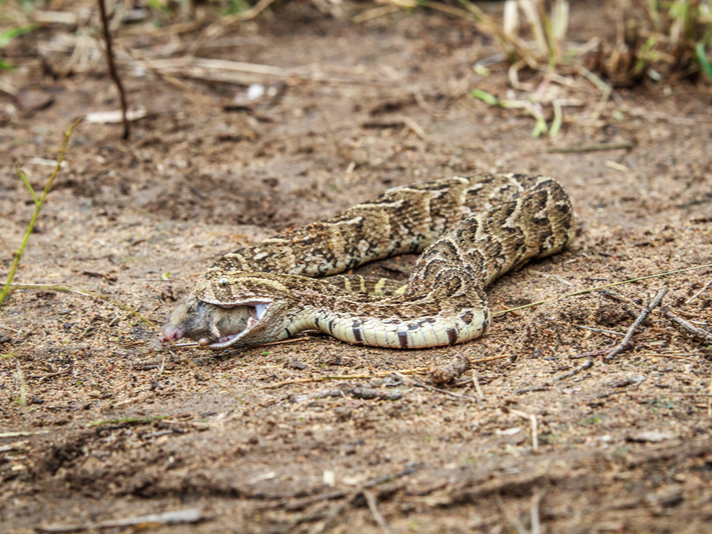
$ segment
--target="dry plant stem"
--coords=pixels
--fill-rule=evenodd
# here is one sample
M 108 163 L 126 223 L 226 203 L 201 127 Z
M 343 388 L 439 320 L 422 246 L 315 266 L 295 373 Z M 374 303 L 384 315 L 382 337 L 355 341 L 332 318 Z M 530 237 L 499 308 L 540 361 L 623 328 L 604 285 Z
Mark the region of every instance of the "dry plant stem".
M 3 247 L 8 253 L 10 257 L 14 257 L 13 256 L 14 253 L 12 252 L 7 244 L 4 239 L 0 235 L 0 243 Z
M 56 177 L 60 169 L 68 143 L 69 139 L 74 131 L 81 121 L 82 117 L 73 122 L 69 129 L 64 134 L 64 139 L 58 155 L 56 165 L 49 179 L 46 184 L 41 198 L 37 200 L 33 190 L 32 195 L 35 200 L 35 210 L 28 226 L 22 242 L 15 256 L 13 263 L 2 291 L 0 294 L 0 308 L 10 290 L 11 284 L 22 257 L 25 248 L 36 223 L 41 209 Z
M 663 316 L 677 324 L 691 334 L 708 342 L 712 342 L 712 333 L 700 328 L 696 327 L 691 323 L 671 312 L 667 306 L 662 309 Z
M 483 363 L 496 360 L 508 358 L 510 356 L 506 355 L 499 355 L 497 356 L 489 357 L 473 360 L 471 360 L 471 364 Z
M 377 507 L 377 502 L 376 495 L 372 492 L 367 490 L 363 490 L 362 493 L 374 518 L 374 519 L 381 529 L 384 534 L 388 534 L 391 533 L 385 520 L 379 511 Z
M 630 343 L 633 335 L 638 327 L 647 317 L 652 310 L 653 309 L 660 305 L 663 298 L 668 292 L 668 288 L 662 288 L 657 294 L 650 304 L 646 304 L 638 317 L 628 330 L 624 339 L 605 356 L 605 360 L 609 361 L 626 348 Z
M 104 529 L 110 529 L 130 527 L 135 527 L 148 524 L 157 525 L 196 523 L 203 519 L 204 515 L 202 509 L 186 509 L 184 510 L 174 511 L 140 517 L 125 518 L 94 523 L 67 525 L 48 525 L 35 527 L 37 532 L 48 533 L 64 533 L 88 530 L 96 531 Z
M 606 144 L 586 145 L 575 147 L 547 147 L 547 153 L 582 153 L 598 151 L 602 151 L 622 149 L 630 149 L 634 147 L 631 143 L 619 143 L 615 144 Z
M 515 391 L 517 395 L 531 392 L 544 390 L 554 385 L 555 382 L 562 381 L 592 367 L 593 365 L 593 360 L 589 357 L 582 365 L 556 378 L 556 379 L 547 381 L 543 383 L 525 388 Z M 601 353 L 596 355 L 605 354 L 606 351 L 601 351 Z M 579 357 L 585 357 L 584 355 Z
M 519 519 L 516 513 L 512 513 L 506 506 L 499 495 L 497 495 L 497 504 L 500 509 L 501 513 L 505 518 L 516 530 L 518 534 L 528 534 L 526 529 Z
M 711 263 L 660 273 L 613 283 L 564 294 L 560 296 L 542 300 L 517 307 L 492 313 L 493 316 L 497 316 L 523 309 L 580 295 L 587 294 L 592 292 L 617 286 L 636 282 L 695 270 L 712 267 Z M 471 363 L 477 363 L 477 360 Z
M 112 40 L 109 27 L 104 0 L 97 0 L 98 2 L 103 27 L 103 31 L 106 43 L 106 48 L 107 62 L 110 74 L 118 90 L 121 106 L 124 130 L 122 137 L 125 141 L 129 138 L 130 132 L 129 122 L 127 116 L 127 104 L 124 89 L 120 78 L 117 73 L 114 62 L 114 56 L 112 46 Z
M 685 305 L 689 304 L 696 299 L 711 286 L 712 286 L 712 280 L 710 280 L 704 285 L 702 289 L 701 289 L 686 301 L 685 300 Z
M 417 374 L 429 372 L 431 367 L 419 367 L 421 368 L 416 368 L 404 370 L 398 372 L 390 371 L 386 371 L 369 374 L 348 375 L 334 376 L 325 376 L 309 378 L 288 380 L 264 386 L 260 389 L 276 389 L 286 385 L 319 382 L 334 380 L 342 380 L 365 379 L 383 377 L 396 373 L 397 374 Z
M 535 490 L 532 496 L 531 503 L 530 517 L 531 521 L 531 534 L 541 534 L 541 527 L 540 516 L 539 511 L 540 503 L 543 493 L 538 490 Z
M 531 423 L 532 444 L 532 448 L 533 452 L 538 452 L 538 439 L 537 424 L 537 420 L 536 416 L 532 414 L 528 414 L 522 411 L 516 410 L 510 410 L 512 414 L 516 415 L 525 419 L 528 419 Z
M 471 362 L 466 356 L 458 355 L 451 362 L 444 366 L 433 368 L 430 373 L 430 377 L 431 381 L 439 385 L 445 384 L 454 380 L 460 376 L 471 368 Z
M 563 375 L 557 378 L 557 381 L 563 380 L 571 377 L 583 371 L 593 367 L 593 360 L 589 358 L 582 365 Z
M 485 396 L 479 382 L 479 376 L 476 369 L 473 369 L 471 375 L 472 373 L 472 381 L 476 392 L 479 399 L 483 401 L 485 400 Z
M 214 106 L 214 102 L 203 94 L 193 90 L 185 83 L 171 75 L 163 72 L 158 68 L 149 60 L 144 58 L 133 49 L 120 46 L 120 48 L 147 69 L 166 82 L 169 83 L 199 101 L 203 104 L 209 106 Z M 253 140 L 257 135 L 249 129 L 241 118 L 237 115 L 237 126 L 246 137 Z
M 101 300 L 105 300 L 119 307 L 138 318 L 152 328 L 158 329 L 157 325 L 129 306 L 106 295 L 69 286 L 45 284 L 11 284 L 9 289 L 12 291 L 21 290 L 34 290 L 66 292 L 74 293 L 95 298 Z

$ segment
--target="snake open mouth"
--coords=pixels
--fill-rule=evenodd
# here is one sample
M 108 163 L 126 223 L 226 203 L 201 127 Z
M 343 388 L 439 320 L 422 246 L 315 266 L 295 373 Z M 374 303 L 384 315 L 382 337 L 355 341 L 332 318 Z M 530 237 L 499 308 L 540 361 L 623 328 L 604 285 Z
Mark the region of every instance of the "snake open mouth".
M 225 310 L 229 310 L 238 306 L 246 306 L 248 310 L 249 316 L 244 330 L 234 333 L 228 333 L 222 336 L 216 326 L 214 331 L 218 338 L 216 342 L 208 343 L 207 347 L 213 349 L 222 349 L 232 345 L 253 329 L 264 316 L 272 302 L 247 302 L 226 306 L 215 305 Z

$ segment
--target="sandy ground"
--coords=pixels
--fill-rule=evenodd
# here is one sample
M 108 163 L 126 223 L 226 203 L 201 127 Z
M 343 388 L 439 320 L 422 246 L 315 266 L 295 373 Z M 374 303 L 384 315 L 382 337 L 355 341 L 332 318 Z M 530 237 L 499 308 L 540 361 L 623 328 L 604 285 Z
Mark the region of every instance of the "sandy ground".
M 499 315 L 483 339 L 455 347 L 410 351 L 363 348 L 318 335 L 287 344 L 215 353 L 195 348 L 169 349 L 160 345 L 157 332 L 111 302 L 55 291 L 13 292 L 0 318 L 0 532 L 23 532 L 182 511 L 200 518 L 200 523 L 153 526 L 155 532 L 384 532 L 379 517 L 391 532 L 499 532 L 534 531 L 538 520 L 546 532 L 712 532 L 710 341 L 687 332 L 656 309 L 635 333 L 632 346 L 608 362 L 601 355 L 622 338 L 648 297 L 667 287 L 662 305 L 700 329 L 712 324 L 712 266 L 631 283 Z M 523 89 L 510 88 L 505 64 L 494 65 L 488 78 L 474 73 L 473 63 L 498 52 L 492 41 L 464 22 L 433 15 L 398 13 L 359 25 L 331 20 L 302 4 L 239 28 L 245 45 L 201 51 L 201 56 L 287 67 L 306 65 L 328 75 L 330 83 L 259 76 L 256 81 L 276 85 L 277 94 L 247 108 L 232 104 L 236 95 L 244 100 L 246 87 L 196 80 L 185 82 L 202 100 L 150 75 L 123 77 L 132 106 L 144 106 L 149 115 L 133 124 L 131 141 L 120 141 L 120 126 L 82 123 L 70 141 L 66 161 L 34 232 L 14 282 L 71 285 L 112 297 L 160 324 L 209 263 L 221 254 L 289 227 L 320 219 L 394 186 L 463 174 L 511 171 L 555 175 L 571 195 L 582 223 L 571 249 L 502 278 L 488 292 L 495 312 L 589 288 L 712 263 L 712 93 L 708 85 L 683 82 L 620 89 L 597 118 L 600 93 L 587 81 L 572 75 L 573 87 L 552 83 L 546 89 L 552 98 L 578 99 L 580 105 L 565 108 L 562 132 L 555 138 L 532 139 L 533 119 L 518 110 L 495 109 L 466 95 L 474 87 L 502 97 L 524 97 L 541 84 L 541 74 L 520 73 Z M 31 158 L 55 159 L 63 130 L 80 114 L 119 107 L 109 77 L 84 75 L 53 80 L 35 70 L 26 76 L 21 95 L 49 101 L 41 110 L 0 94 L 0 221 L 0 279 L 5 279 L 33 210 L 33 201 L 13 170 L 18 162 L 39 191 L 51 169 Z M 409 370 L 446 365 L 459 355 L 471 359 L 474 371 L 434 391 L 427 374 Z M 366 267 L 361 272 L 404 279 L 413 260 L 405 257 Z M 581 5 L 573 18 L 572 39 L 583 42 L 598 30 Z M 550 154 L 550 148 L 626 143 L 630 149 Z M 378 391 L 374 399 L 358 395 L 357 385 Z

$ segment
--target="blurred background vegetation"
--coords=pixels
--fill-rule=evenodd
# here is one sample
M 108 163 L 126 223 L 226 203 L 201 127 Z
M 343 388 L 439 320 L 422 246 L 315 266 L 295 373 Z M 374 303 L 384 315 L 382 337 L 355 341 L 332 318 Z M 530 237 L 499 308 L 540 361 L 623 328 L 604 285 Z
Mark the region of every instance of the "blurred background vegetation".
M 12 92 L 12 83 L 8 79 L 18 67 L 39 59 L 45 73 L 57 77 L 105 70 L 101 25 L 98 15 L 98 1 L 103 1 L 110 15 L 110 29 L 118 40 L 117 54 L 119 61 L 130 58 L 146 60 L 193 55 L 206 40 L 229 39 L 240 32 L 239 23 L 250 19 L 279 17 L 288 2 L 312 5 L 326 16 L 357 24 L 398 12 L 437 12 L 472 22 L 473 28 L 494 38 L 510 67 L 510 78 L 516 85 L 516 74 L 521 68 L 566 74 L 574 71 L 615 87 L 636 85 L 645 79 L 671 82 L 681 79 L 712 81 L 712 14 L 709 0 L 610 0 L 601 2 L 600 34 L 584 42 L 569 33 L 569 18 L 582 3 L 568 0 L 509 0 L 502 2 L 471 2 L 467 0 L 380 0 L 376 3 L 339 0 L 127 0 L 0 0 L 0 69 L 6 74 L 0 77 L 0 91 Z M 162 49 L 136 51 L 137 38 L 163 42 Z M 486 74 L 487 64 L 478 64 L 474 68 Z

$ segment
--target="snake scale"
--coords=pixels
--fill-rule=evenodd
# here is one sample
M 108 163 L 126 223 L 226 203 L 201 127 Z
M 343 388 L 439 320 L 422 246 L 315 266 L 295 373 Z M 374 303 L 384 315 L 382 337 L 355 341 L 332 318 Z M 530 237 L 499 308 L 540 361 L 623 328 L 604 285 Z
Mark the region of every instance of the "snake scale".
M 413 349 L 456 344 L 480 337 L 491 320 L 484 289 L 495 279 L 535 258 L 542 258 L 562 250 L 574 237 L 576 225 L 571 201 L 559 183 L 550 177 L 515 174 L 486 175 L 446 179 L 391 189 L 374 200 L 357 205 L 329 219 L 286 232 L 249 247 L 224 255 L 204 273 L 191 294 L 175 309 L 163 327 L 164 341 L 188 337 L 212 349 L 260 344 L 281 340 L 303 330 L 319 330 L 349 343 L 405 349 Z M 406 284 L 380 279 L 336 275 L 367 262 L 401 254 L 422 252 Z

